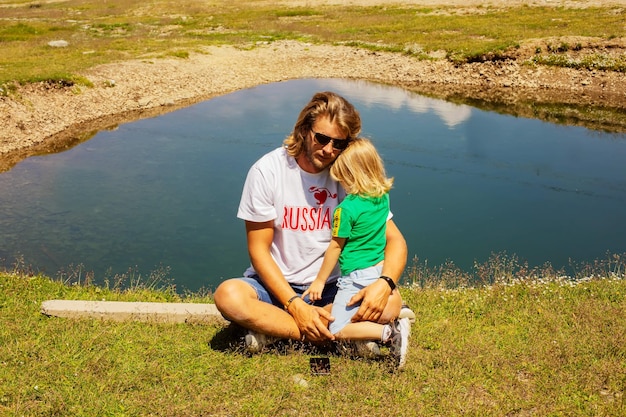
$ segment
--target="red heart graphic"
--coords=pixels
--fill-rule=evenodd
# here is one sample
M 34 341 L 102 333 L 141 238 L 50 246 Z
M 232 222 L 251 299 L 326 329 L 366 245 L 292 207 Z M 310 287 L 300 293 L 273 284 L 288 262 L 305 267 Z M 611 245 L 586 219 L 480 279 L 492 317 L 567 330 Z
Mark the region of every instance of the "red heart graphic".
M 316 192 L 315 191 L 314 195 L 319 205 L 324 204 L 327 198 L 327 192 L 324 190 L 320 190 Z

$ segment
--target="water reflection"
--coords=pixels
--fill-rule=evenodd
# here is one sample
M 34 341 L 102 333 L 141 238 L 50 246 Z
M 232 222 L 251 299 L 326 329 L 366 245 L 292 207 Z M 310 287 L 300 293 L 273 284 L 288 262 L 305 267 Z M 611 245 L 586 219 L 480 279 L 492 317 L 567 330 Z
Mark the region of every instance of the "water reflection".
M 346 87 L 342 81 L 336 84 L 334 89 L 343 95 L 352 97 L 353 100 L 357 100 L 361 104 L 360 109 L 364 106 L 368 108 L 385 107 L 395 112 L 406 110 L 419 114 L 433 113 L 440 118 L 445 125 L 452 128 L 464 122 L 470 118 L 472 110 L 470 106 L 452 103 L 441 100 L 436 100 L 423 96 L 412 93 L 406 90 L 380 85 L 369 83 L 360 83 L 364 85 L 357 88 L 353 86 Z M 357 80 L 356 85 L 360 84 Z
M 0 257 L 9 263 L 20 253 L 27 263 L 52 275 L 69 265 L 82 263 L 100 279 L 136 267 L 143 275 L 162 265 L 171 267 L 171 275 L 180 289 L 215 285 L 223 278 L 239 275 L 248 263 L 242 223 L 235 217 L 239 196 L 248 167 L 264 153 L 278 146 L 292 127 L 298 111 L 316 90 L 334 90 L 352 100 L 362 114 L 364 135 L 372 138 L 385 159 L 389 173 L 397 179 L 391 194 L 392 211 L 408 242 L 410 254 L 437 266 L 448 258 L 466 270 L 476 261 L 484 262 L 492 252 L 511 252 L 537 266 L 547 261 L 558 267 L 566 265 L 570 257 L 578 261 L 598 259 L 607 251 L 626 252 L 626 218 L 623 208 L 626 198 L 626 137 L 508 116 L 420 96 L 401 89 L 359 81 L 337 80 L 300 80 L 262 86 L 223 96 L 165 115 L 122 125 L 115 131 L 102 131 L 89 140 L 64 153 L 30 158 L 0 176 Z

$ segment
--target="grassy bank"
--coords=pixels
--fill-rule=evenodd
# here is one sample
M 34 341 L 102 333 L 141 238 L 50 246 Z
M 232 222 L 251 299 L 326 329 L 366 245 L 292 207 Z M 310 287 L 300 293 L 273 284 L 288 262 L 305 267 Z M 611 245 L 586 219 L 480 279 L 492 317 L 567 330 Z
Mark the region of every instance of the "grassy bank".
M 492 268 L 483 275 L 494 285 L 451 289 L 446 286 L 458 279 L 455 274 L 424 276 L 424 268 L 416 268 L 402 292 L 419 319 L 413 327 L 408 364 L 402 373 L 390 373 L 384 363 L 331 355 L 331 376 L 309 376 L 308 358 L 314 353 L 295 345 L 250 357 L 242 354 L 235 329 L 218 325 L 135 323 L 117 323 L 94 320 L 72 320 L 43 316 L 40 311 L 41 302 L 48 299 L 72 299 L 179 302 L 209 302 L 209 296 L 194 294 L 178 295 L 170 288 L 147 288 L 135 284 L 131 290 L 83 284 L 78 285 L 12 272 L 0 273 L 0 416 L 85 416 L 316 415 L 375 415 L 573 416 L 624 415 L 626 411 L 626 282 L 621 257 L 609 267 L 596 269 L 597 275 L 572 281 L 537 270 L 522 279 L 520 271 Z
M 248 48 L 259 42 L 269 42 L 279 39 L 295 39 L 311 42 L 338 43 L 411 54 L 429 60 L 433 52 L 443 53 L 449 59 L 460 62 L 488 59 L 498 59 L 507 48 L 516 48 L 523 40 L 575 36 L 595 37 L 606 39 L 624 36 L 624 9 L 611 8 L 513 7 L 509 8 L 467 7 L 377 6 L 373 7 L 333 6 L 291 7 L 251 1 L 228 1 L 200 2 L 183 0 L 175 2 L 149 2 L 133 0 L 38 2 L 23 0 L 0 0 L 0 44 L 3 52 L 0 57 L 0 83 L 6 93 L 13 81 L 24 83 L 45 80 L 66 84 L 84 81 L 77 74 L 94 65 L 128 59 L 173 56 L 183 58 L 207 45 L 230 44 Z M 559 55 L 578 46 L 554 40 L 544 51 L 537 51 L 536 62 L 546 65 L 574 66 L 626 72 L 626 60 L 604 57 L 601 52 L 587 62 L 573 62 Z M 68 47 L 50 47 L 49 41 L 67 40 Z

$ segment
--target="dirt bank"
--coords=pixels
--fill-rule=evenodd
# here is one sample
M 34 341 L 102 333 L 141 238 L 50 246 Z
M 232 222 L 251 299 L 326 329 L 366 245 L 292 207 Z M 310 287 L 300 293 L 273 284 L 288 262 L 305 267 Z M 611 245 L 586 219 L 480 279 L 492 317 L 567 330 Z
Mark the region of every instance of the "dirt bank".
M 579 123 L 617 131 L 626 131 L 626 121 L 613 117 L 626 109 L 626 76 L 622 73 L 555 68 L 527 64 L 541 43 L 544 47 L 549 42 L 567 42 L 581 46 L 575 53 L 625 54 L 626 39 L 603 40 L 584 38 L 529 42 L 511 53 L 505 60 L 468 64 L 457 66 L 442 58 L 432 61 L 419 60 L 405 55 L 374 52 L 352 48 L 308 44 L 291 41 L 278 42 L 244 50 L 231 47 L 211 47 L 186 59 L 159 59 L 128 61 L 94 68 L 83 75 L 93 83 L 93 87 L 63 87 L 38 84 L 25 86 L 15 95 L 0 98 L 0 171 L 5 170 L 29 155 L 53 151 L 69 146 L 83 139 L 91 132 L 123 122 L 174 110 L 219 95 L 265 83 L 301 78 L 342 78 L 361 79 L 395 85 L 440 98 L 471 102 L 485 107 L 505 105 L 506 111 L 522 116 L 571 118 L 571 123 Z M 557 116 L 553 114 L 555 105 L 561 109 Z

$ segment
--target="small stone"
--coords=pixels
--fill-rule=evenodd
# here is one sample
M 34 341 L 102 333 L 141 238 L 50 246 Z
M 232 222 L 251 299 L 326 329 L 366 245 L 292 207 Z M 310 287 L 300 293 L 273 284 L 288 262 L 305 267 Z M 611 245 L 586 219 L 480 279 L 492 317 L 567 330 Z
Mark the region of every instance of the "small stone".
M 301 387 L 306 388 L 308 387 L 308 383 L 303 377 L 301 374 L 295 374 L 297 375 L 293 375 L 292 379 L 295 384 Z
M 69 43 L 67 41 L 63 40 L 54 40 L 49 42 L 48 41 L 48 46 L 55 47 L 68 47 L 69 45 Z
M 150 97 L 144 97 L 146 98 L 141 98 L 138 102 L 139 106 L 141 107 L 145 107 L 149 106 L 152 101 L 152 98 Z

